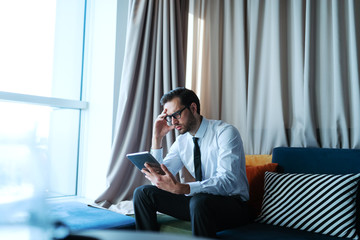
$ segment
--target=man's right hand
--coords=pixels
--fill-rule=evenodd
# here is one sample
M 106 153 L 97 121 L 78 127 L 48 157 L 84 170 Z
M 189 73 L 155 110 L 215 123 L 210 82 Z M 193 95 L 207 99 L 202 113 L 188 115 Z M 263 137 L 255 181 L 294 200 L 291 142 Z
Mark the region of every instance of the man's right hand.
M 175 128 L 172 124 L 172 126 L 169 126 L 166 120 L 167 113 L 167 109 L 165 108 L 162 112 L 156 119 L 154 123 L 153 133 L 152 144 L 152 149 L 159 149 L 163 146 L 161 144 L 163 138 L 167 133 Z

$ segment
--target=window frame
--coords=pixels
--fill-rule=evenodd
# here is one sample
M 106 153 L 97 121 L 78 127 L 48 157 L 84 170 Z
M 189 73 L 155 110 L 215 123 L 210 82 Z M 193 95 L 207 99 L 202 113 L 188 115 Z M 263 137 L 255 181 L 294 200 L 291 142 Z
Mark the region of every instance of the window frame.
M 72 100 L 63 98 L 59 98 L 40 96 L 25 94 L 24 94 L 9 92 L 0 91 L 0 100 L 21 103 L 33 104 L 47 106 L 57 108 L 73 109 L 84 110 L 88 108 L 88 102 L 80 100 Z

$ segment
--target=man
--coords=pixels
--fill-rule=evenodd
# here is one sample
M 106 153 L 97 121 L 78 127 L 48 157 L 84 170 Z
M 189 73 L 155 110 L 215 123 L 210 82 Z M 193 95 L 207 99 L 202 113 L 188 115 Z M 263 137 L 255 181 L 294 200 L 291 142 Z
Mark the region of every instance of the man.
M 159 227 L 157 223 L 156 212 L 161 212 L 182 220 L 191 221 L 193 234 L 197 236 L 216 237 L 216 231 L 244 224 L 250 220 L 250 213 L 246 203 L 249 197 L 245 166 L 245 157 L 241 138 L 239 133 L 235 127 L 218 120 L 209 120 L 200 115 L 200 101 L 194 92 L 185 88 L 177 88 L 164 95 L 161 100 L 163 111 L 157 118 L 154 124 L 151 153 L 161 164 L 161 168 L 166 174 L 160 174 L 161 170 L 153 167 L 146 163 L 142 171 L 147 179 L 151 181 L 153 185 L 145 185 L 137 188 L 134 193 L 134 206 L 137 229 L 157 231 Z M 162 151 L 162 138 L 173 129 L 177 130 L 180 134 L 169 150 L 167 155 L 163 160 Z M 183 166 L 196 178 L 196 182 L 181 183 L 174 177 Z

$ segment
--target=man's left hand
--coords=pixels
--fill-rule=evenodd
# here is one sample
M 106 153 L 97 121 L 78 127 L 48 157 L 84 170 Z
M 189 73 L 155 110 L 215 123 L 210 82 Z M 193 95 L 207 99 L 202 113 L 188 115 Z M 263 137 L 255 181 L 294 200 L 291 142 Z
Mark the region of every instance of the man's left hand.
M 145 168 L 140 171 L 144 173 L 146 178 L 150 181 L 157 187 L 160 189 L 176 194 L 186 194 L 190 193 L 190 186 L 187 184 L 183 184 L 176 180 L 174 176 L 167 168 L 164 164 L 161 164 L 161 168 L 165 173 L 164 175 L 160 174 L 159 171 L 154 168 L 147 163 L 144 164 Z

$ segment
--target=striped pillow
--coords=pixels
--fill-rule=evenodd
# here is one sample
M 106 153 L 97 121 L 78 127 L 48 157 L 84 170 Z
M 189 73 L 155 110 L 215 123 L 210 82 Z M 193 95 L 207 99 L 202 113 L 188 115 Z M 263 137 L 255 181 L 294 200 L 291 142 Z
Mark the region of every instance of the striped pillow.
M 283 174 L 271 172 L 266 172 L 265 175 L 264 197 L 261 214 L 257 219 L 258 222 L 297 229 L 334 236 L 358 239 L 355 226 L 356 220 L 356 197 L 358 182 L 360 174 L 333 175 L 327 174 Z

